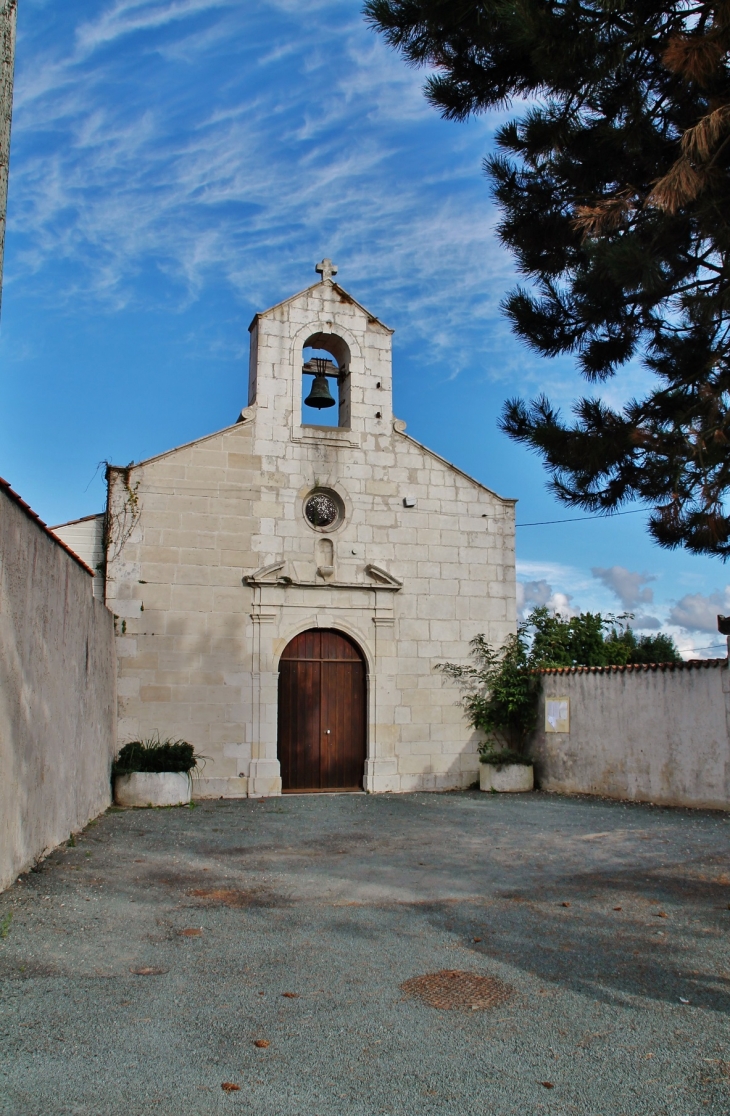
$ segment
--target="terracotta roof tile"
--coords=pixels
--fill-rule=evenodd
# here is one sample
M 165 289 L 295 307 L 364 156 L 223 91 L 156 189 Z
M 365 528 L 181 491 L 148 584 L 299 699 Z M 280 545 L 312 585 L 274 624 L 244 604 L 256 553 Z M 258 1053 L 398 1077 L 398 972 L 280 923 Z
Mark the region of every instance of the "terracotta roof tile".
M 69 547 L 57 536 L 53 532 L 31 507 L 15 492 L 7 481 L 0 477 L 0 490 L 4 491 L 11 500 L 58 546 L 69 554 L 74 561 L 91 576 L 94 577 L 94 571 Z
M 655 672 L 708 669 L 728 666 L 728 658 L 712 658 L 710 659 L 698 659 L 688 660 L 677 663 L 628 664 L 621 666 L 614 665 L 606 666 L 579 666 L 542 668 L 536 673 L 555 675 L 591 673 L 606 674 L 610 673 Z

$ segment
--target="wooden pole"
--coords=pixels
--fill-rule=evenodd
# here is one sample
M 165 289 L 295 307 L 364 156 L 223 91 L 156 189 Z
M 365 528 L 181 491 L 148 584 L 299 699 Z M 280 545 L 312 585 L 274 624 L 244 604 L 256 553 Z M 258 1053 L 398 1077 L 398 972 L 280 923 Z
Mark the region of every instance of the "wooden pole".
M 17 9 L 17 0 L 0 0 L 0 307 L 2 299 L 2 284 L 7 204 L 10 142 L 12 113 Z

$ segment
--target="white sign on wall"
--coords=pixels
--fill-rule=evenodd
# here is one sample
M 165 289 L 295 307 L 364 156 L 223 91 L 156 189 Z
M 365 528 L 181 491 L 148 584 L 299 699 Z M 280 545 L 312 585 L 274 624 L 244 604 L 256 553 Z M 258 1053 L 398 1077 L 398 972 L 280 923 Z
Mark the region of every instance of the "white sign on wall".
M 570 733 L 570 699 L 566 697 L 545 698 L 545 733 Z

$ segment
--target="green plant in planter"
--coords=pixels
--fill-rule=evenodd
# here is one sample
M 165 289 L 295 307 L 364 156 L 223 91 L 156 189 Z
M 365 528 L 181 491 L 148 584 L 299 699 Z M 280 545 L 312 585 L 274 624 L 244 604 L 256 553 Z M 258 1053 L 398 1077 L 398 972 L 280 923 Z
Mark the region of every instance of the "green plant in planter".
M 449 663 L 438 664 L 437 669 L 458 684 L 463 692 L 460 702 L 471 725 L 484 733 L 485 738 L 479 749 L 480 761 L 497 764 L 518 763 L 529 765 L 532 761 L 525 754 L 528 739 L 536 724 L 540 679 L 535 670 L 528 638 L 529 621 L 518 626 L 517 633 L 509 636 L 501 649 L 496 651 L 481 634 L 470 641 L 472 664 L 464 665 Z
M 144 740 L 130 742 L 122 747 L 113 765 L 112 775 L 126 775 L 136 772 L 166 773 L 171 772 L 191 773 L 203 757 L 195 753 L 193 745 L 182 740 L 169 738 L 160 739 L 159 735 Z

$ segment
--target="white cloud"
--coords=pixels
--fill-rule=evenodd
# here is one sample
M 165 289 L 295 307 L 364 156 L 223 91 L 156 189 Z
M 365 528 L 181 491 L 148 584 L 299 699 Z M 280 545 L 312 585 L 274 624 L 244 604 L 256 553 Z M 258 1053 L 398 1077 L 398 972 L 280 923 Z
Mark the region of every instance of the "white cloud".
M 532 609 L 538 607 L 547 607 L 551 612 L 567 618 L 578 615 L 580 610 L 573 607 L 571 603 L 572 595 L 554 589 L 544 578 L 538 581 L 517 582 L 516 588 L 517 594 L 517 608 L 520 619 L 525 619 Z
M 518 607 L 523 609 L 526 604 L 532 607 L 542 607 L 547 605 L 552 595 L 552 588 L 544 579 L 539 581 L 517 582 L 517 599 Z
M 631 623 L 631 627 L 636 631 L 658 631 L 663 628 L 663 624 L 662 620 L 655 616 L 642 613 L 636 613 Z
M 653 590 L 646 585 L 647 582 L 656 580 L 655 576 L 631 571 L 625 567 L 617 565 L 607 568 L 593 567 L 591 573 L 617 596 L 625 610 L 632 611 L 639 605 L 653 602 L 654 597 Z
M 717 634 L 717 614 L 726 615 L 730 610 L 730 585 L 722 591 L 718 590 L 706 596 L 699 593 L 687 594 L 674 604 L 669 613 L 670 622 L 691 632 L 701 632 Z

